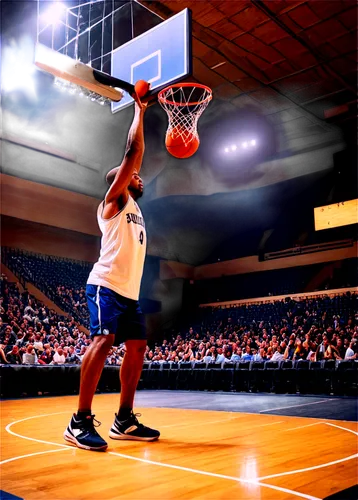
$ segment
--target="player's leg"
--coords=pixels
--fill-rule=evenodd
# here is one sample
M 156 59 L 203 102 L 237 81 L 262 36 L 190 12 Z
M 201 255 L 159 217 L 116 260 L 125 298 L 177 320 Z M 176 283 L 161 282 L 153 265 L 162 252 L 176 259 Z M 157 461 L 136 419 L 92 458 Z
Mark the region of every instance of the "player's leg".
M 112 292 L 105 288 L 92 285 L 88 285 L 86 291 L 88 304 L 90 315 L 90 322 L 91 334 L 93 341 L 89 347 L 83 359 L 81 367 L 81 378 L 80 387 L 79 406 L 77 414 L 74 414 L 64 434 L 64 438 L 77 446 L 81 448 L 92 450 L 104 451 L 108 445 L 101 437 L 96 430 L 94 416 L 91 411 L 92 402 L 105 362 L 108 353 L 115 340 L 115 336 L 112 332 L 116 331 L 116 313 L 112 298 L 111 296 Z
M 80 392 L 79 396 L 78 413 L 91 412 L 92 402 L 108 353 L 114 343 L 115 337 L 114 333 L 108 335 L 100 335 L 94 337 L 92 343 L 89 347 L 84 356 L 81 367 Z
M 124 356 L 120 372 L 121 389 L 120 400 L 120 408 L 118 413 L 120 417 L 129 417 L 133 407 L 135 393 L 142 370 L 146 345 L 147 344 L 146 340 L 127 340 L 125 344 L 126 346 L 126 352 Z
M 125 439 L 147 441 L 153 441 L 159 438 L 160 432 L 145 426 L 139 423 L 136 416 L 133 412 L 133 406 L 135 393 L 142 370 L 144 357 L 146 346 L 146 336 L 143 313 L 141 312 L 138 302 L 133 306 L 128 308 L 127 319 L 127 323 L 122 326 L 130 333 L 130 337 L 125 340 L 126 352 L 122 364 L 120 372 L 121 389 L 120 404 L 119 411 L 109 432 L 109 436 L 114 439 Z

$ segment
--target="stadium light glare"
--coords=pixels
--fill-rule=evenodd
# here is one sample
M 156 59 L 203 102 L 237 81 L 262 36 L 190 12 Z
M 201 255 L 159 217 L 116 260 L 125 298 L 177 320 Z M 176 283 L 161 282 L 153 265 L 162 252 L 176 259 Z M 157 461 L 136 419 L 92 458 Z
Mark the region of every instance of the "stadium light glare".
M 92 102 L 96 102 L 102 106 L 106 104 L 110 104 L 111 100 L 95 92 L 91 92 L 82 87 L 80 87 L 74 83 L 67 82 L 56 77 L 54 81 L 55 85 L 65 91 L 69 90 L 71 94 L 77 94 L 81 97 L 86 97 L 86 99 L 91 99 Z
M 33 55 L 31 46 L 28 37 L 24 37 L 17 43 L 14 41 L 7 46 L 3 48 L 2 78 L 1 87 L 4 92 L 9 93 L 19 90 L 23 91 L 31 98 L 36 98 L 35 82 L 33 76 L 35 69 L 33 62 Z
M 62 16 L 66 8 L 63 4 L 59 2 L 55 2 L 41 17 L 43 22 L 47 24 L 48 25 L 55 24 L 60 21 L 61 21 Z
M 239 148 L 247 149 L 251 146 L 256 146 L 256 139 L 249 139 L 251 140 L 246 140 L 239 145 L 234 144 L 229 147 L 225 147 L 224 150 L 225 153 L 228 153 L 232 151 L 236 151 Z

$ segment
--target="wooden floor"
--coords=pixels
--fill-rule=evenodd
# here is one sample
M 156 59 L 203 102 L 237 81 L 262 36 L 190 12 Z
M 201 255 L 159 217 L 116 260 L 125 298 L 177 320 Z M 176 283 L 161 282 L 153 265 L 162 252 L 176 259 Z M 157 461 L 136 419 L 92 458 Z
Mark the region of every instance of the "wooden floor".
M 276 500 L 302 498 L 319 499 L 354 485 L 357 481 L 357 424 L 353 422 L 270 415 L 166 408 L 137 408 L 143 422 L 160 430 L 162 435 L 158 442 L 146 443 L 126 441 L 121 442 L 110 440 L 107 453 L 88 452 L 71 447 L 63 441 L 62 434 L 77 403 L 77 397 L 67 397 L 5 401 L 1 405 L 1 490 L 25 499 L 136 499 L 249 499 Z M 99 430 L 105 439 L 113 420 L 117 402 L 116 395 L 96 395 L 94 411 L 102 424 Z

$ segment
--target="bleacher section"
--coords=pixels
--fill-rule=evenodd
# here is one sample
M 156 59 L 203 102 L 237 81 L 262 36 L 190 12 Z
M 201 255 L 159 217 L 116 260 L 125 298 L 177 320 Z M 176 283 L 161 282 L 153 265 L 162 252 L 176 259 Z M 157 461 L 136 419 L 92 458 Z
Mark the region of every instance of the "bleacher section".
M 85 287 L 88 276 L 93 264 L 86 262 L 74 261 L 52 256 L 40 255 L 8 248 L 2 248 L 2 259 L 9 269 L 25 282 L 29 282 L 33 284 L 39 289 L 64 311 L 70 313 L 76 320 L 81 322 L 87 329 L 89 325 L 89 317 L 85 295 Z

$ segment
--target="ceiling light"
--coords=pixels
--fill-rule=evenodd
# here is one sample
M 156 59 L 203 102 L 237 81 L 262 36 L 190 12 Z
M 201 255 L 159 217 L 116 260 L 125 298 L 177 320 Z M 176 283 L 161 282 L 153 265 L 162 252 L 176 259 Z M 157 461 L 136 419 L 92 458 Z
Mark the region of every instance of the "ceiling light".
M 232 145 L 231 148 L 232 151 L 234 151 L 238 148 L 237 147 L 236 145 Z
M 243 142 L 242 145 L 243 148 L 247 148 L 248 144 L 247 142 Z
M 254 146 L 256 145 L 256 140 L 251 140 L 251 145 Z

